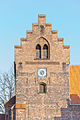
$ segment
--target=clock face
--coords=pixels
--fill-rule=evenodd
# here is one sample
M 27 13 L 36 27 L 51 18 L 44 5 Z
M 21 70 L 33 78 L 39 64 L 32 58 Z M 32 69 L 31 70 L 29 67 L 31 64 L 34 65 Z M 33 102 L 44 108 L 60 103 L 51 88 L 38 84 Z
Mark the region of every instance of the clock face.
M 46 68 L 41 68 L 43 69 L 38 69 L 38 77 L 42 77 L 40 78 L 46 77 Z

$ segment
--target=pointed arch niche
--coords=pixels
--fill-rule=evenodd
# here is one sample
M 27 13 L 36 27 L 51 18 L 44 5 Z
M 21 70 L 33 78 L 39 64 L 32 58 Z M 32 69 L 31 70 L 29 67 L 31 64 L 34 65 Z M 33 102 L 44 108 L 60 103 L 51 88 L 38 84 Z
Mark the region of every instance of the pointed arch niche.
M 48 45 L 46 43 L 43 47 L 43 58 L 48 59 Z
M 41 59 L 50 59 L 50 45 L 48 41 L 43 37 L 41 37 L 37 39 L 36 44 L 36 58 Z
M 41 47 L 38 43 L 36 46 L 36 58 L 40 59 L 41 57 Z

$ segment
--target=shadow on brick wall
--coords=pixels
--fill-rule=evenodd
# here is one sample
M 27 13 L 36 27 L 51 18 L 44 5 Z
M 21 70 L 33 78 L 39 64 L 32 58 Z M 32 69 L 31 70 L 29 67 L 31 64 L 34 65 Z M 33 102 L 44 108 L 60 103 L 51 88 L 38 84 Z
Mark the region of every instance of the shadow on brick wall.
M 55 117 L 54 120 L 80 120 L 80 104 L 70 104 L 70 101 L 68 99 L 68 107 L 66 108 L 61 108 L 61 117 Z M 76 97 L 78 97 L 77 94 Z M 78 102 L 80 102 L 79 100 Z M 75 101 L 76 101 L 76 100 L 75 99 Z M 73 103 L 74 103 L 74 102 L 73 101 Z

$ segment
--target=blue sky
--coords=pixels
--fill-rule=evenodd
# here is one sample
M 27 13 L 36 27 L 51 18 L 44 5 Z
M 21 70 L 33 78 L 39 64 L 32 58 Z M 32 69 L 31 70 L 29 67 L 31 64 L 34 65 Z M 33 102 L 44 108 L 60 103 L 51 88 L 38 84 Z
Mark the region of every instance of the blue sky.
M 48 24 L 48 22 L 52 24 L 52 29 L 54 30 L 58 30 L 58 37 L 64 38 L 64 44 L 66 45 L 70 45 L 70 55 L 71 59 L 70 61 L 71 65 L 80 64 L 80 0 L 0 0 L 0 72 L 5 72 L 9 70 L 12 65 L 14 61 L 14 45 L 20 45 L 20 38 L 26 37 L 26 30 L 32 30 L 32 23 L 37 23 L 38 21 L 38 14 L 46 14 L 46 21 Z

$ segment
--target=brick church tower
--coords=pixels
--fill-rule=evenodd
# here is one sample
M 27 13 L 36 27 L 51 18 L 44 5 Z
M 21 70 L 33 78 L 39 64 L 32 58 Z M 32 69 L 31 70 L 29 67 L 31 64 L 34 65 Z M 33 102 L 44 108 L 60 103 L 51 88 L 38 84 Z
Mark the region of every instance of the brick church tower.
M 63 38 L 58 38 L 57 31 L 52 31 L 52 25 L 47 23 L 46 22 L 46 16 L 44 15 L 38 15 L 38 23 L 33 23 L 32 26 L 32 31 L 27 31 L 27 38 L 21 38 L 21 46 L 15 46 L 15 55 L 16 75 L 16 106 L 15 104 L 16 112 L 16 120 L 54 120 L 55 117 L 57 117 L 61 116 L 61 108 L 67 108 L 68 104 L 69 97 L 69 74 L 70 54 L 70 47 L 68 46 L 64 46 L 63 42 Z

